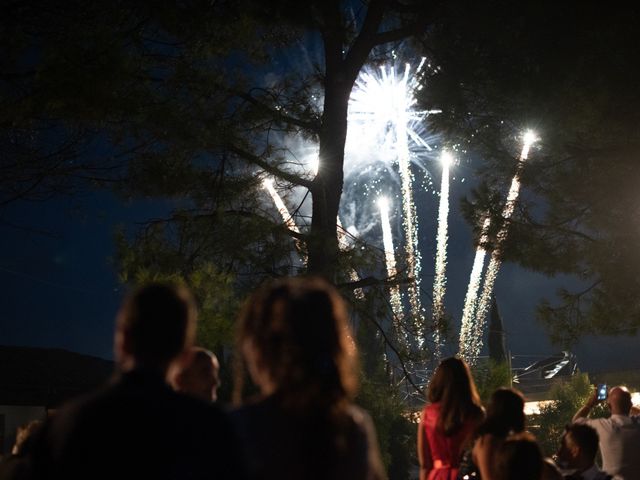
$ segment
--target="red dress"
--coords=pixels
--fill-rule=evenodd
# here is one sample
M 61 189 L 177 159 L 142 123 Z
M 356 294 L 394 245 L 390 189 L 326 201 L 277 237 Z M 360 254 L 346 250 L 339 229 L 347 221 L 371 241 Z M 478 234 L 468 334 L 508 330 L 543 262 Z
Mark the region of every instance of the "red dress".
M 459 430 L 452 435 L 448 437 L 436 428 L 440 410 L 440 403 L 435 403 L 426 406 L 423 411 L 421 423 L 421 428 L 424 432 L 427 445 L 423 445 L 423 458 L 431 457 L 431 462 L 433 466 L 428 476 L 428 480 L 455 480 L 463 451 L 471 437 L 477 424 L 475 419 L 467 419 Z

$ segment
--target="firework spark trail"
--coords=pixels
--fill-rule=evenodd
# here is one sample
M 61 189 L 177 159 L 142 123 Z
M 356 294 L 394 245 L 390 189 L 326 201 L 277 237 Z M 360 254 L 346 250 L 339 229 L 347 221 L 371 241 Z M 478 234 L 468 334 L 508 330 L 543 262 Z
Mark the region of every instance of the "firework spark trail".
M 339 216 L 337 218 L 337 229 L 338 245 L 341 250 L 346 250 L 350 247 L 347 237 L 347 232 L 344 228 Z M 360 276 L 354 268 L 350 269 L 349 277 L 352 282 L 357 282 L 360 280 Z M 359 299 L 364 299 L 364 292 L 361 287 L 354 289 L 354 295 Z
M 490 261 L 487 270 L 483 290 L 478 305 L 475 322 L 475 330 L 472 340 L 472 349 L 476 356 L 478 355 L 483 343 L 482 338 L 486 316 L 490 307 L 492 294 L 495 283 L 501 264 L 500 258 L 502 245 L 506 239 L 508 232 L 508 221 L 513 214 L 520 189 L 520 175 L 523 167 L 528 157 L 530 147 L 536 139 L 532 132 L 527 132 L 524 137 L 524 144 L 520 155 L 516 172 L 512 180 L 505 205 L 502 212 L 503 225 L 497 235 L 495 248 L 492 252 Z
M 409 121 L 408 113 L 411 107 L 412 102 L 407 96 L 406 86 L 409 73 L 409 65 L 407 65 L 399 89 L 396 90 L 395 121 L 397 158 L 401 180 L 403 215 L 403 224 L 405 232 L 405 247 L 408 275 L 412 280 L 408 285 L 408 294 L 414 330 L 416 334 L 416 347 L 422 348 L 424 341 L 424 314 L 421 303 L 420 292 L 421 255 L 418 248 L 417 225 L 417 218 L 412 189 L 413 177 L 410 168 L 410 155 L 408 141 L 407 125 Z
M 435 268 L 435 276 L 433 286 L 433 302 L 432 309 L 434 330 L 433 335 L 435 350 L 434 356 L 439 359 L 442 341 L 439 328 L 443 319 L 445 311 L 444 306 L 444 298 L 446 290 L 447 243 L 448 239 L 449 188 L 449 168 L 452 162 L 452 157 L 447 151 L 443 151 L 441 158 L 442 168 L 443 166 L 438 219 L 437 242 L 437 248 Z
M 347 138 L 347 145 L 349 149 L 349 164 L 352 171 L 357 171 L 356 165 L 368 165 L 372 157 L 387 161 L 392 159 L 397 163 L 401 182 L 402 208 L 402 222 L 405 240 L 404 245 L 407 276 L 411 281 L 407 287 L 411 318 L 411 331 L 415 332 L 411 339 L 413 348 L 422 348 L 425 338 L 425 312 L 421 304 L 420 291 L 421 258 L 418 246 L 417 225 L 417 218 L 412 189 L 413 177 L 410 166 L 411 156 L 409 144 L 424 151 L 433 150 L 420 134 L 424 124 L 424 118 L 431 114 L 440 113 L 440 110 L 419 111 L 414 109 L 416 102 L 413 91 L 420 88 L 417 76 L 410 74 L 412 68 L 406 63 L 403 74 L 397 75 L 394 67 L 381 67 L 376 73 L 365 71 L 358 78 L 349 103 L 349 134 Z M 369 144 L 375 149 L 363 155 L 362 145 Z M 415 72 L 419 72 L 427 59 L 423 59 Z
M 274 187 L 273 180 L 269 178 L 263 179 L 263 186 L 270 195 L 284 222 L 288 229 L 299 234 L 300 231 L 284 202 Z M 296 238 L 295 241 L 296 247 L 299 252 L 303 251 L 300 241 Z M 306 263 L 306 254 L 303 257 L 303 262 Z
M 387 275 L 391 278 L 396 276 L 397 272 L 395 257 L 395 252 L 389 216 L 389 205 L 388 200 L 384 197 L 379 197 L 378 202 L 381 220 Z M 404 315 L 399 286 L 394 285 L 389 287 L 390 297 L 390 301 L 394 317 L 394 325 L 399 337 L 406 347 L 406 335 L 401 334 L 401 330 L 399 324 L 402 320 Z
M 472 352 L 472 337 L 476 331 L 474 319 L 475 310 L 477 305 L 477 296 L 480 286 L 482 273 L 486 251 L 483 246 L 488 241 L 488 231 L 490 224 L 490 218 L 486 217 L 483 224 L 480 241 L 476 251 L 464 304 L 459 342 L 459 355 L 468 362 L 472 362 L 477 356 L 477 352 Z

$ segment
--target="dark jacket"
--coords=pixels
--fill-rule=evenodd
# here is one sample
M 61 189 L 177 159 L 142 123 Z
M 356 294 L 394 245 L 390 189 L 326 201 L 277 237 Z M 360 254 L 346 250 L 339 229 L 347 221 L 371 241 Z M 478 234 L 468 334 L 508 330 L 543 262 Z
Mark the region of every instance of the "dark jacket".
M 193 479 L 242 479 L 237 449 L 227 416 L 215 407 L 172 391 L 162 378 L 149 372 L 134 371 L 122 375 L 105 388 L 75 401 L 59 411 L 45 428 L 41 443 L 37 450 L 36 466 L 38 478 L 57 479 L 83 479 L 148 478 L 156 480 Z
M 368 414 L 363 410 L 353 405 L 341 412 L 332 415 L 307 409 L 303 412 L 295 412 L 282 406 L 276 397 L 272 396 L 256 403 L 247 405 L 232 413 L 232 420 L 243 449 L 243 456 L 248 477 L 253 480 L 382 480 L 386 478 L 380 457 L 374 426 Z

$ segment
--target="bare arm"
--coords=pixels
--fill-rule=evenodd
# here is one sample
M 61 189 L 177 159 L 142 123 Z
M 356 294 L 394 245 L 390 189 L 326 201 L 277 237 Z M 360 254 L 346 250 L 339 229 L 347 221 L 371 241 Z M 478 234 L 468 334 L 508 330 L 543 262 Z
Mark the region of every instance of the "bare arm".
M 497 449 L 500 447 L 501 442 L 492 435 L 486 434 L 478 438 L 473 446 L 472 457 L 475 464 L 480 472 L 480 477 L 483 480 L 492 480 L 493 476 L 493 458 Z
M 433 469 L 431 454 L 426 432 L 423 425 L 423 420 L 421 416 L 421 420 L 418 425 L 417 440 L 417 453 L 420 467 L 419 480 L 427 480 L 429 472 Z
M 577 411 L 572 420 L 574 422 L 581 418 L 586 418 L 594 406 L 598 403 L 597 396 L 597 391 L 594 390 L 593 394 L 592 394 L 583 407 L 582 407 Z

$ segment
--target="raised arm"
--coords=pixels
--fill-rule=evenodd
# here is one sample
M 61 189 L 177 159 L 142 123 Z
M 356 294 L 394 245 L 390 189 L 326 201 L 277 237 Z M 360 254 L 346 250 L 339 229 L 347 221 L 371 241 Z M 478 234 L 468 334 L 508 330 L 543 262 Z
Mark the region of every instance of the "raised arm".
M 594 390 L 593 394 L 592 394 L 583 407 L 578 410 L 573 417 L 572 421 L 575 422 L 582 418 L 586 418 L 594 406 L 598 403 L 597 396 L 597 390 Z

